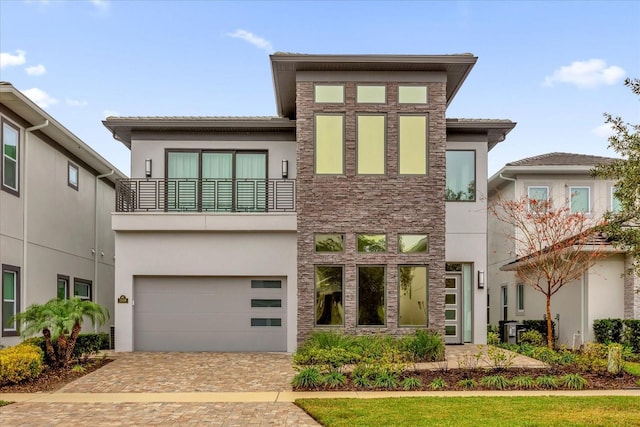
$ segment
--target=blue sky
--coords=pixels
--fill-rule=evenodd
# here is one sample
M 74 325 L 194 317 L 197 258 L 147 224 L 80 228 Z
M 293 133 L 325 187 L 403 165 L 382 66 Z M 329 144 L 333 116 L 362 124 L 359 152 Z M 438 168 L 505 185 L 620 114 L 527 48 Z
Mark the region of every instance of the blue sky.
M 480 59 L 449 108 L 447 117 L 511 119 L 519 124 L 489 155 L 490 175 L 510 161 L 554 151 L 614 156 L 608 149 L 602 113 L 611 112 L 633 123 L 640 123 L 640 103 L 622 83 L 624 77 L 640 77 L 640 1 L 605 2 L 399 2 L 270 2 L 77 0 L 59 1 L 0 0 L 0 79 L 11 83 L 125 173 L 129 172 L 129 151 L 100 124 L 107 115 L 133 116 L 178 115 L 276 115 L 276 110 L 268 54 L 277 51 L 324 54 L 429 54 L 474 53 Z

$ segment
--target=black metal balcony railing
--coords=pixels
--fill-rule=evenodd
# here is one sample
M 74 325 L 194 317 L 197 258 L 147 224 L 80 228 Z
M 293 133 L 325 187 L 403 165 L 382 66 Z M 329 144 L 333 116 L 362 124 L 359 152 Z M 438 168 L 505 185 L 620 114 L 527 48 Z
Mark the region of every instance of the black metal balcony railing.
M 295 211 L 296 188 L 295 180 L 287 179 L 163 179 L 140 178 L 142 179 L 121 179 L 116 182 L 116 212 L 123 212 L 291 212 Z

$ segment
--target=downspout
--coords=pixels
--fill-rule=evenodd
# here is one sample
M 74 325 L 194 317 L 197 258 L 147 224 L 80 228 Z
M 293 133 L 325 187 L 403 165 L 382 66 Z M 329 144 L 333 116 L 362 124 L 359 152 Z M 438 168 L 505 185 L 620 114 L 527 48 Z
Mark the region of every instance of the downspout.
M 98 225 L 99 221 L 98 206 L 98 186 L 100 179 L 107 177 L 114 174 L 113 168 L 110 172 L 103 174 L 99 175 L 95 177 L 94 208 L 95 217 L 94 224 L 95 231 L 94 242 L 95 255 L 94 256 L 94 275 L 93 290 L 94 296 L 93 301 L 98 304 L 98 258 L 101 253 L 98 247 L 99 233 L 99 229 Z M 97 333 L 98 324 L 94 324 L 94 332 Z
M 22 171 L 23 175 L 22 185 L 23 203 L 23 243 L 22 288 L 22 293 L 21 298 L 22 302 L 22 306 L 21 310 L 25 311 L 27 306 L 28 260 L 28 194 L 27 179 L 28 149 L 29 145 L 28 141 L 30 133 L 50 125 L 48 119 L 45 119 L 44 123 L 26 128 L 25 133 L 24 151 L 23 155 L 24 159 Z

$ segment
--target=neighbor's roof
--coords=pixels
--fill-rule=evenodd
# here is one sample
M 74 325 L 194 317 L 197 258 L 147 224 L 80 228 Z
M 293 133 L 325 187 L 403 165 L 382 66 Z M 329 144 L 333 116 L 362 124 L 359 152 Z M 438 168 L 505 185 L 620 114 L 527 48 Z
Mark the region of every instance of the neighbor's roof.
M 309 71 L 351 72 L 355 71 L 376 72 L 445 72 L 447 76 L 446 94 L 447 106 L 450 103 L 473 67 L 478 58 L 471 53 L 447 55 L 326 55 L 303 54 L 278 52 L 270 56 L 278 115 L 295 119 L 296 115 L 296 72 Z
M 81 160 L 89 167 L 93 169 L 92 173 L 99 174 L 109 173 L 112 169 L 115 173 L 105 178 L 114 183 L 116 179 L 126 178 L 126 175 L 119 170 L 79 138 L 37 105 L 21 92 L 8 82 L 0 81 L 0 104 L 5 106 L 28 123 L 26 126 L 33 126 L 42 124 L 48 119 L 49 125 L 36 131 L 47 136 Z
M 526 158 L 505 164 L 508 166 L 562 166 L 575 165 L 590 166 L 592 167 L 599 164 L 607 164 L 612 162 L 617 159 L 606 157 L 581 154 L 558 152 L 549 153 Z

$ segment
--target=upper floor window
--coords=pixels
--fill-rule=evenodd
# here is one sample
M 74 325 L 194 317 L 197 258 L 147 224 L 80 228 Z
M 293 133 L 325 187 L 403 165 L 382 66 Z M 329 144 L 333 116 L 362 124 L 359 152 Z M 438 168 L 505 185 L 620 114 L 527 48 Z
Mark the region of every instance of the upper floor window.
M 399 115 L 399 174 L 404 175 L 427 175 L 427 115 Z
M 325 115 L 319 114 L 315 116 L 315 174 L 330 174 L 339 175 L 344 174 L 344 115 Z
M 69 162 L 68 165 L 68 186 L 76 190 L 78 190 L 79 178 L 79 171 L 78 166 L 74 165 L 73 163 Z
M 524 313 L 525 308 L 524 299 L 525 285 L 521 283 L 516 284 L 517 298 L 517 310 L 518 314 L 520 314 Z
M 67 299 L 68 299 L 69 285 L 69 276 L 59 275 L 57 277 L 57 298 L 62 300 Z
M 92 300 L 92 282 L 88 280 L 80 279 L 74 279 L 74 290 L 73 295 L 83 300 Z
M 617 188 L 613 187 L 611 189 L 611 211 L 615 213 L 617 213 L 621 212 L 622 208 L 620 200 L 616 197 L 615 193 L 616 189 Z
M 20 302 L 20 268 L 8 265 L 2 265 L 2 327 L 2 336 L 18 336 L 18 324 L 13 317 L 19 312 Z
M 398 239 L 398 253 L 426 253 L 428 249 L 428 235 L 424 234 L 399 234 Z
M 386 132 L 386 115 L 377 115 L 359 114 L 357 117 L 357 174 L 380 175 L 385 174 L 386 168 L 385 142 Z
M 344 85 L 321 85 L 319 84 L 314 86 L 314 99 L 316 103 L 344 103 Z
M 19 128 L 2 119 L 1 124 L 2 130 L 1 134 L 2 156 L 2 189 L 15 195 L 19 195 Z
M 575 186 L 571 186 L 570 189 L 570 209 L 571 213 L 586 213 L 590 212 L 590 187 Z
M 382 104 L 386 103 L 386 86 L 382 85 L 358 85 L 357 88 L 356 99 L 357 103 L 378 103 Z
M 382 234 L 357 234 L 357 251 L 365 253 L 376 252 L 385 252 L 387 248 L 386 241 L 386 235 Z
M 529 186 L 527 196 L 529 200 L 530 208 L 533 208 L 533 204 L 537 202 L 547 202 L 549 199 L 549 187 L 545 186 Z
M 315 234 L 315 250 L 318 252 L 344 252 L 344 234 Z
M 408 86 L 398 85 L 398 103 L 403 104 L 427 104 L 427 86 Z
M 475 151 L 471 150 L 467 151 L 457 150 L 448 150 L 446 153 L 446 192 L 445 196 L 447 201 L 476 201 L 475 161 Z

